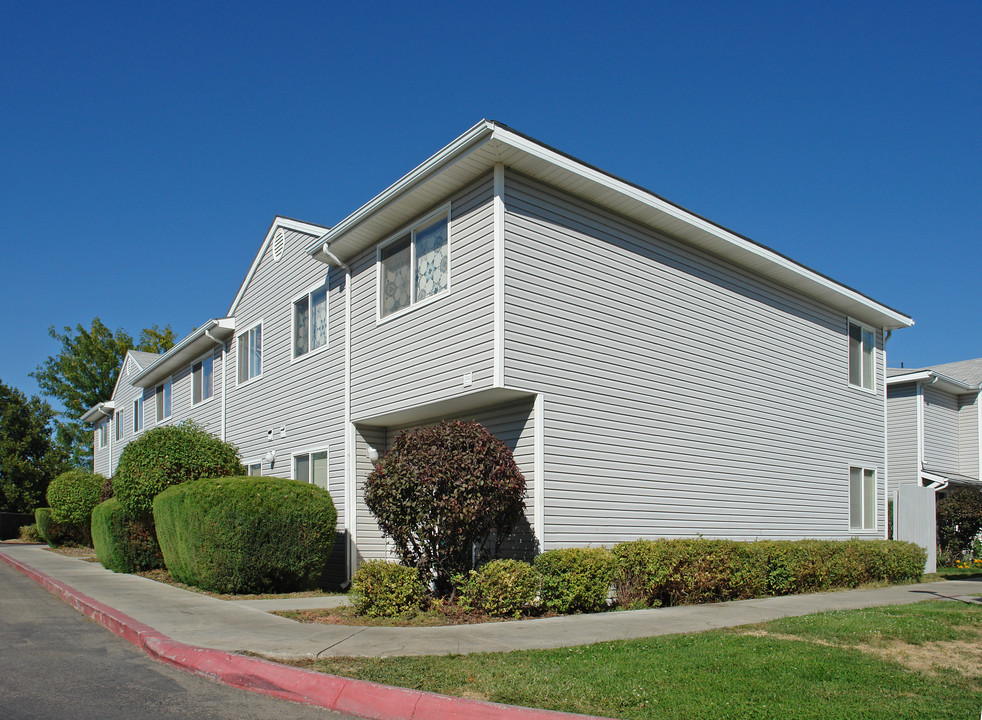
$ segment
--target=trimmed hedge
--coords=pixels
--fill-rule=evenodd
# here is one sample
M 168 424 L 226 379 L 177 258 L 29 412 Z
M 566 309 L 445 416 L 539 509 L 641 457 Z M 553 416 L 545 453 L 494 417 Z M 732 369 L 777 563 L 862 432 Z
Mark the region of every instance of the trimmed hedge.
M 43 541 L 53 548 L 61 546 L 68 539 L 66 527 L 54 520 L 53 513 L 51 508 L 37 508 L 35 511 L 35 518 L 38 533 Z
M 202 478 L 214 478 L 241 475 L 245 472 L 239 461 L 236 447 L 218 439 L 191 421 L 186 421 L 179 424 L 153 428 L 125 447 L 122 451 L 112 483 L 111 490 L 129 516 L 136 518 L 150 518 L 153 510 L 153 498 L 167 487 Z
M 268 477 L 228 477 L 197 480 L 169 488 L 156 497 L 153 503 L 155 526 L 166 566 L 176 580 L 211 591 L 231 593 L 258 592 L 285 592 L 316 587 L 329 557 L 335 538 L 336 512 L 329 493 L 324 489 L 299 481 Z
M 353 576 L 349 598 L 357 614 L 375 617 L 389 617 L 406 613 L 423 608 L 427 594 L 416 569 L 382 560 L 371 560 L 362 564 Z
M 560 613 L 585 612 L 596 612 L 606 609 L 611 586 L 617 566 L 616 558 L 606 548 L 564 548 L 545 552 L 535 558 L 534 565 L 541 577 L 540 597 L 543 608 Z
M 93 510 L 100 502 L 99 498 L 101 489 L 106 480 L 105 476 L 76 469 L 60 474 L 48 486 L 46 496 L 56 522 L 77 526 L 81 531 L 81 535 L 87 544 L 91 544 L 90 529 L 91 515 Z
M 115 499 L 109 499 L 97 505 L 92 514 L 91 523 L 91 535 L 97 557 L 105 568 L 121 573 L 130 573 L 163 567 L 163 559 L 152 526 L 144 520 L 139 520 L 128 517 L 120 503 Z
M 479 609 L 492 616 L 509 616 L 518 617 L 534 605 L 540 584 L 539 574 L 530 564 L 512 559 L 500 559 L 489 562 L 476 571 L 472 569 L 466 578 L 460 582 L 459 601 L 465 608 L 474 608 Z
M 865 583 L 914 581 L 922 575 L 926 552 L 914 543 L 884 540 L 823 541 L 816 540 L 744 542 L 702 539 L 677 539 L 673 540 L 641 540 L 619 544 L 612 549 L 619 563 L 614 585 L 618 603 L 624 606 L 667 606 L 809 592 L 858 586 Z

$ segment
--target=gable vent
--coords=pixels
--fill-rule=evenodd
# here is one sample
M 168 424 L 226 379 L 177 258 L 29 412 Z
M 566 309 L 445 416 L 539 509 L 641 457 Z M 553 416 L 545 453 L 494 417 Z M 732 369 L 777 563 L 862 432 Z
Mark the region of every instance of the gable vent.
M 275 234 L 272 241 L 272 253 L 274 260 L 279 261 L 283 254 L 285 243 L 285 231 L 280 227 Z

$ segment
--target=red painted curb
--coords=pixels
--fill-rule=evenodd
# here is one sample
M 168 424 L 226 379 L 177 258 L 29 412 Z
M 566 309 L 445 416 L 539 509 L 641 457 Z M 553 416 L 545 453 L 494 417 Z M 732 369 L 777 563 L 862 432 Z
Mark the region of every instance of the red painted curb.
M 0 560 L 27 576 L 85 615 L 142 650 L 151 657 L 174 667 L 238 688 L 274 697 L 377 720 L 456 720 L 479 718 L 490 720 L 608 720 L 597 717 L 472 700 L 329 675 L 228 652 L 181 643 L 115 609 L 81 593 L 74 588 L 0 551 Z

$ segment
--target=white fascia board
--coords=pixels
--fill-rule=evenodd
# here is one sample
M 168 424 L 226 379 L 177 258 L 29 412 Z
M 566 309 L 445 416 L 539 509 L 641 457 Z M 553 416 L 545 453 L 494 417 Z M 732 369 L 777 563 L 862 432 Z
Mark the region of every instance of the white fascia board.
M 229 317 L 234 316 L 236 310 L 263 257 L 268 246 L 278 229 L 290 230 L 317 237 L 323 235 L 329 228 L 325 226 L 318 225 L 281 216 L 276 216 L 271 224 L 262 244 L 253 261 L 248 272 L 237 293 L 227 313 Z
M 234 317 L 209 320 L 186 337 L 165 353 L 156 361 L 135 376 L 132 382 L 134 386 L 145 388 L 155 385 L 159 380 L 172 374 L 178 369 L 197 359 L 207 351 L 208 347 L 215 347 L 219 345 L 212 339 L 224 342 L 234 336 L 235 326 Z
M 80 417 L 81 421 L 88 423 L 92 423 L 96 422 L 103 417 L 111 417 L 115 410 L 115 404 L 113 401 L 99 402 Z
M 913 382 L 927 383 L 934 387 L 955 394 L 978 393 L 980 389 L 978 386 L 972 385 L 931 370 L 927 370 L 892 376 L 887 379 L 887 385 L 894 385 Z
M 481 146 L 489 145 L 483 159 L 488 169 L 507 155 L 505 163 L 531 175 L 548 173 L 548 182 L 561 188 L 566 181 L 577 186 L 572 192 L 601 205 L 609 205 L 611 196 L 619 198 L 617 211 L 663 232 L 783 284 L 881 329 L 898 329 L 913 326 L 911 318 L 768 248 L 697 215 L 645 189 L 612 175 L 492 121 L 483 120 L 339 223 L 309 246 L 308 252 L 318 258 L 324 244 L 332 246 L 366 221 L 442 173 L 451 171 L 456 164 Z M 358 246 L 345 252 L 333 250 L 343 260 L 366 248 Z M 544 163 L 548 171 L 531 167 Z

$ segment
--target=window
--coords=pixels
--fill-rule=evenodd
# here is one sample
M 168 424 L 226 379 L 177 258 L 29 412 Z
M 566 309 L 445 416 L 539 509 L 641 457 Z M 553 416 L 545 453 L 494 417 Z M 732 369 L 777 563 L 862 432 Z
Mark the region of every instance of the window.
M 327 284 L 311 291 L 293 302 L 293 357 L 297 358 L 327 345 Z
M 144 400 L 142 395 L 133 401 L 133 429 L 134 433 L 142 432 L 144 417 Z
M 876 477 L 875 470 L 856 467 L 850 467 L 850 486 L 849 491 L 850 513 L 850 529 L 857 530 L 874 530 L 876 526 L 875 518 L 876 502 Z
M 448 212 L 435 220 L 431 218 L 405 234 L 380 247 L 378 253 L 380 285 L 379 296 L 379 317 L 385 317 L 439 294 L 449 288 Z
M 108 419 L 99 426 L 97 431 L 98 439 L 98 447 L 101 449 L 108 447 Z
M 168 381 L 156 387 L 156 422 L 160 422 L 170 417 L 171 413 L 171 406 L 172 384 L 171 380 Z
M 328 473 L 327 468 L 327 451 L 294 455 L 294 479 L 314 484 L 327 490 Z
M 875 340 L 875 334 L 873 330 L 849 321 L 849 383 L 869 390 L 874 390 L 875 366 L 874 360 Z
M 239 336 L 238 341 L 238 382 L 242 383 L 261 375 L 262 371 L 262 328 L 259 324 Z
M 210 355 L 192 365 L 192 406 L 212 397 L 214 385 L 214 355 Z
M 262 476 L 262 468 L 261 463 L 252 463 L 248 465 L 248 476 Z
M 115 439 L 118 441 L 122 440 L 123 436 L 123 410 L 118 410 L 115 414 L 114 420 L 115 426 Z

